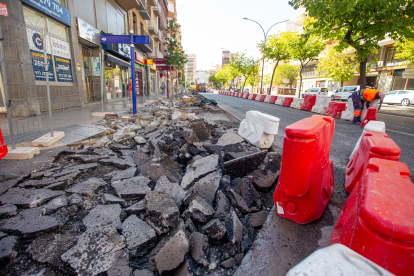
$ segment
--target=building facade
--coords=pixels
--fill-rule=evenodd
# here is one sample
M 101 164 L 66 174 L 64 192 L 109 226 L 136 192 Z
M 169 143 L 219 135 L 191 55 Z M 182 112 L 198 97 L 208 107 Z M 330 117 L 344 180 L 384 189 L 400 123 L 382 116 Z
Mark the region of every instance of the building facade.
M 196 70 L 194 73 L 194 75 L 195 79 L 198 84 L 203 83 L 207 84 L 208 83 L 210 74 L 208 70 Z
M 185 77 L 188 83 L 195 83 L 195 71 L 197 67 L 196 66 L 196 55 L 194 54 L 186 54 L 187 60 L 187 62 L 184 69 Z
M 13 108 L 14 115 L 27 116 L 42 114 L 48 111 L 46 96 L 46 76 L 44 68 L 44 59 L 43 48 L 46 44 L 49 71 L 48 76 L 53 111 L 82 107 L 89 104 L 101 101 L 101 87 L 103 86 L 104 101 L 128 97 L 128 80 L 131 75 L 131 59 L 135 60 L 137 95 L 150 95 L 160 93 L 159 88 L 167 76 L 164 72 L 157 71 L 155 63 L 148 62 L 155 58 L 163 58 L 166 52 L 163 44 L 166 34 L 160 27 L 166 27 L 168 19 L 176 19 L 176 12 L 171 13 L 168 7 L 172 4 L 175 12 L 175 1 L 153 0 L 54 0 L 52 5 L 48 6 L 48 1 L 32 0 L 2 0 L 7 7 L 8 16 L 0 16 L 0 21 L 4 46 L 6 81 L 1 83 L 0 112 L 5 112 L 4 103 L 4 84 L 8 86 L 9 98 L 12 102 L 22 104 L 30 101 L 30 108 Z M 126 44 L 100 43 L 100 34 L 127 35 L 132 30 L 135 35 L 149 35 L 150 45 L 135 45 L 135 54 L 131 58 L 130 47 Z

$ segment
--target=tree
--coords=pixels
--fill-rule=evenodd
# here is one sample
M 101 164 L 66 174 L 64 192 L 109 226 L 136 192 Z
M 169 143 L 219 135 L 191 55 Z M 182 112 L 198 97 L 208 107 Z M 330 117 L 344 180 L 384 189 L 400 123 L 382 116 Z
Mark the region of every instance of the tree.
M 215 77 L 219 84 L 221 84 L 225 86 L 228 82 L 232 79 L 231 70 L 228 66 L 223 66 L 225 67 L 221 69 L 216 72 Z
M 213 75 L 209 77 L 209 82 L 214 84 L 216 88 L 217 88 L 220 83 L 215 76 L 216 74 Z
M 248 75 L 248 77 L 245 81 L 245 84 L 247 81 L 247 84 L 251 85 L 253 88 L 258 85 L 260 81 L 259 64 L 257 61 L 253 60 L 252 61 L 250 67 L 250 71 Z M 244 91 L 244 86 L 243 84 L 243 90 L 241 91 Z
M 397 53 L 396 58 L 400 60 L 405 60 L 404 64 L 405 64 L 411 67 L 414 67 L 414 39 L 410 40 L 407 40 L 400 42 L 397 43 L 396 46 Z
M 414 2 L 405 0 L 394 0 L 390 1 L 378 0 L 343 0 L 339 1 L 325 0 L 290 0 L 289 4 L 295 8 L 306 7 L 307 16 L 312 18 L 304 28 L 322 36 L 323 38 L 339 42 L 339 50 L 342 50 L 350 46 L 354 48 L 356 52 L 357 59 L 360 64 L 360 84 L 361 88 L 366 88 L 366 65 L 369 54 L 378 51 L 380 48 L 378 42 L 385 39 L 387 36 L 399 42 L 403 37 L 410 38 L 414 38 Z
M 260 44 L 259 47 L 264 59 L 267 60 L 272 61 L 276 63 L 274 67 L 272 72 L 272 76 L 270 79 L 270 90 L 269 95 L 271 92 L 275 71 L 277 67 L 281 61 L 285 61 L 290 59 L 290 54 L 288 50 L 288 37 L 282 33 L 277 35 L 273 35 L 266 44 Z
M 307 32 L 300 34 L 290 31 L 283 34 L 285 40 L 287 44 L 288 50 L 292 59 L 300 62 L 300 66 L 299 75 L 300 79 L 299 86 L 297 92 L 298 97 L 301 90 L 302 80 L 302 72 L 304 68 L 309 62 L 317 60 L 319 55 L 325 48 L 325 44 L 320 37 Z
M 337 43 L 329 45 L 324 52 L 324 57 L 321 58 L 317 66 L 318 75 L 329 78 L 337 82 L 340 82 L 342 87 L 344 81 L 348 81 L 354 76 L 356 64 L 356 57 L 353 51 L 349 48 L 343 51 L 339 51 L 335 48 L 339 44 Z
M 288 84 L 291 91 L 293 85 L 297 80 L 300 69 L 300 67 L 298 66 L 290 65 L 289 63 L 286 63 L 279 65 L 275 72 L 274 77 L 274 81 L 276 84 L 283 85 Z M 287 79 L 289 82 L 287 83 L 282 82 Z

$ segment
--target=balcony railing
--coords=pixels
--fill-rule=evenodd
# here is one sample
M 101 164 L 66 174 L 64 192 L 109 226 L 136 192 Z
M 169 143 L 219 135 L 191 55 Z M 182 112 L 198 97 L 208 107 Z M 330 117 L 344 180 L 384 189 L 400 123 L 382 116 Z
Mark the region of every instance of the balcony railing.
M 141 49 L 144 52 L 148 53 L 152 53 L 154 48 L 152 39 L 150 39 L 150 44 L 137 44 L 137 47 Z M 148 36 L 148 33 L 142 28 L 140 28 L 140 35 L 147 36 Z
M 315 76 L 316 75 L 316 71 L 309 71 L 305 72 L 302 72 L 302 76 Z
M 159 1 L 153 0 L 148 0 L 150 6 L 157 6 L 158 3 L 157 2 Z
M 158 25 L 154 19 L 152 19 L 149 24 L 148 26 L 148 30 L 150 34 L 157 35 L 158 33 Z
M 152 8 L 154 15 L 159 17 L 160 15 L 161 17 L 161 8 L 158 4 L 157 6 L 153 6 Z
M 144 20 L 150 20 L 151 18 L 150 12 L 151 10 L 151 6 L 149 4 L 149 0 L 139 0 L 140 6 L 138 8 L 139 12 L 141 16 Z

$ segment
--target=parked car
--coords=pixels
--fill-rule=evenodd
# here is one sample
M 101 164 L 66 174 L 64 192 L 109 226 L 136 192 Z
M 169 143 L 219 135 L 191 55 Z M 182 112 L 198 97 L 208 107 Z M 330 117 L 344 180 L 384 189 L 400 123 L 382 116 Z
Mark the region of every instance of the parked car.
M 414 90 L 395 90 L 387 93 L 384 99 L 383 103 L 392 104 L 400 104 L 400 102 L 403 106 L 407 106 L 413 103 L 414 103 Z
M 331 99 L 332 101 L 337 100 L 347 100 L 351 97 L 352 93 L 358 90 L 360 90 L 360 86 L 358 85 L 354 85 L 356 86 L 349 86 L 341 87 L 334 92 L 331 96 Z M 367 89 L 374 89 L 371 87 L 367 87 Z
M 249 89 L 245 88 L 243 93 L 249 93 Z
M 304 98 L 306 94 L 307 95 L 312 95 L 323 96 L 327 96 L 328 94 L 328 89 L 326 88 L 317 87 L 313 88 L 310 88 L 306 90 L 302 93 L 301 97 Z

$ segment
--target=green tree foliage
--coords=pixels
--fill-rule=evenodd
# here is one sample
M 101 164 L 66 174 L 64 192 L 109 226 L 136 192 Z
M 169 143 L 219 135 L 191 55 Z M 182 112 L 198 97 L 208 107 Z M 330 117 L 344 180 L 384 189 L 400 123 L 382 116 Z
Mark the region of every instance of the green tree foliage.
M 402 42 L 397 43 L 396 46 L 397 53 L 396 58 L 400 60 L 405 60 L 404 64 L 405 64 L 411 67 L 414 67 L 414 39 L 410 39 L 412 40 L 406 40 Z
M 300 66 L 299 75 L 300 81 L 299 86 L 297 92 L 297 97 L 301 91 L 302 79 L 302 72 L 305 66 L 310 62 L 318 59 L 319 54 L 323 51 L 326 45 L 321 38 L 308 32 L 300 34 L 290 31 L 283 34 L 285 40 L 287 44 L 288 50 L 292 59 L 300 62 Z
M 360 64 L 360 84 L 361 88 L 366 88 L 366 65 L 369 54 L 376 52 L 380 49 L 378 42 L 385 39 L 387 35 L 394 40 L 399 41 L 403 38 L 414 38 L 414 2 L 406 0 L 394 0 L 390 1 L 380 0 L 343 0 L 339 1 L 329 0 L 290 0 L 289 4 L 295 8 L 305 7 L 308 16 L 312 18 L 305 28 L 327 39 L 339 42 L 339 50 L 343 50 L 350 46 L 354 48 L 356 52 L 357 59 Z
M 185 53 L 180 42 L 181 41 L 180 30 L 180 25 L 175 20 L 169 20 L 167 28 L 160 28 L 161 30 L 165 30 L 168 34 L 165 39 L 163 43 L 167 48 L 167 66 L 174 66 L 178 70 L 183 69 L 185 64 L 187 60 Z
M 213 83 L 213 84 L 216 88 L 218 87 L 220 83 L 218 79 L 217 79 L 215 75 L 217 74 L 215 74 L 209 77 L 209 82 L 212 83 Z
M 298 66 L 291 65 L 288 63 L 284 63 L 280 65 L 279 65 L 276 70 L 274 76 L 274 82 L 279 85 L 289 85 L 290 89 L 292 90 L 293 85 L 297 80 L 300 69 L 300 67 Z M 284 81 L 286 79 L 290 81 L 287 83 L 283 83 L 283 79 Z
M 270 79 L 270 92 L 272 88 L 275 71 L 281 61 L 285 61 L 290 59 L 290 54 L 288 50 L 288 36 L 283 33 L 279 33 L 281 34 L 274 35 L 270 38 L 266 44 L 263 43 L 259 44 L 259 48 L 262 54 L 264 59 L 269 61 L 276 62 L 272 72 L 272 76 Z
M 323 57 L 320 60 L 317 66 L 317 71 L 319 76 L 327 77 L 337 82 L 340 82 L 342 87 L 344 81 L 349 81 L 354 75 L 355 70 L 357 64 L 356 59 L 355 53 L 349 48 L 343 51 L 338 51 L 336 47 L 339 45 L 336 43 L 330 45 L 325 49 Z
M 231 73 L 231 68 L 228 66 L 223 66 L 225 67 L 221 69 L 216 72 L 215 77 L 219 84 L 226 86 L 231 79 L 232 81 L 233 76 Z
M 259 64 L 257 61 L 253 60 L 252 61 L 250 65 L 250 70 L 247 79 L 245 80 L 245 84 L 246 83 L 254 88 L 255 87 L 259 84 L 261 79 L 260 76 L 259 68 Z M 241 91 L 244 91 L 244 86 L 246 85 L 243 85 L 243 90 Z

